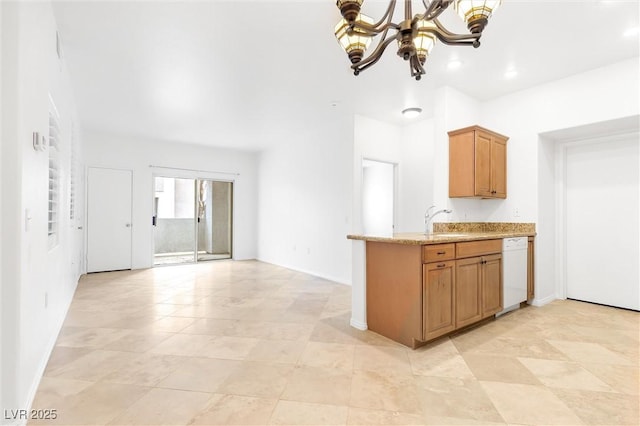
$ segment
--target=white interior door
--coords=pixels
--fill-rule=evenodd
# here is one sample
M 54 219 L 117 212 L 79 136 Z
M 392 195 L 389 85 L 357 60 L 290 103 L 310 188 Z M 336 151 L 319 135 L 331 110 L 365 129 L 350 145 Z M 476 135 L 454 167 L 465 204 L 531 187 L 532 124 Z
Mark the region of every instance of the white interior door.
M 640 215 L 639 166 L 640 162 L 638 137 L 635 135 L 627 138 L 569 146 L 566 152 L 565 181 L 566 211 L 566 260 L 567 297 L 574 299 L 637 310 L 640 309 L 639 269 L 640 253 L 639 219 Z
M 395 175 L 394 164 L 390 163 L 371 160 L 363 160 L 362 203 L 363 225 L 363 230 L 366 235 L 389 236 L 393 234 L 394 230 L 394 201 Z
M 94 272 L 131 269 L 132 241 L 132 172 L 128 170 L 122 170 L 102 168 L 89 168 L 88 173 L 87 245 L 87 272 Z

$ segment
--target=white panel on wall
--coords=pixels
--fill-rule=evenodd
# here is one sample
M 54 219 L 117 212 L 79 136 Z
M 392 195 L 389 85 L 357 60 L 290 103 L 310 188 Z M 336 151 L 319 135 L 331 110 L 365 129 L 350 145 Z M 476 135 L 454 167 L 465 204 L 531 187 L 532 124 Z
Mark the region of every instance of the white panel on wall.
M 566 265 L 567 297 L 575 299 L 631 309 L 640 310 L 639 266 L 640 250 L 638 219 L 640 214 L 639 185 L 639 144 L 637 134 L 627 138 L 568 146 L 566 152 L 565 204 L 566 220 Z
M 395 185 L 394 170 L 394 165 L 390 163 L 370 160 L 363 160 L 362 206 L 363 223 L 363 227 L 365 235 L 389 236 L 393 234 L 394 228 L 394 189 Z

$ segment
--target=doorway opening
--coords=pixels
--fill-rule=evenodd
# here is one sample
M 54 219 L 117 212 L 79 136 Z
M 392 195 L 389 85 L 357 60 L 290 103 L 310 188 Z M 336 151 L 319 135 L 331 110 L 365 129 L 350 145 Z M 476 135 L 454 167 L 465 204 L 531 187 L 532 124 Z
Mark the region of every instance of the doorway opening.
M 154 213 L 153 217 L 154 233 L 154 266 L 197 262 L 210 260 L 227 259 L 232 258 L 232 214 L 233 182 L 194 178 L 181 178 L 157 176 L 154 179 Z
M 387 236 L 391 236 L 394 231 L 395 214 L 396 168 L 396 164 L 388 162 L 368 159 L 363 159 L 362 164 L 362 200 L 363 230 L 366 235 Z

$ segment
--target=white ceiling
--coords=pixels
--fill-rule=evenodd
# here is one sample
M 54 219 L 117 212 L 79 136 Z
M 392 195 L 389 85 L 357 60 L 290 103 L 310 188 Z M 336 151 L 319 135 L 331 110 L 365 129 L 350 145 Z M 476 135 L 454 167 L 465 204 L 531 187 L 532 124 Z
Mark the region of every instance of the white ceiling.
M 261 149 L 305 131 L 309 124 L 328 119 L 335 113 L 360 114 L 397 124 L 405 123 L 399 111 L 408 106 L 421 106 L 425 118 L 433 113 L 432 97 L 435 89 L 448 85 L 482 101 L 639 55 L 639 35 L 623 36 L 626 29 L 639 26 L 640 1 L 527 1 L 505 0 L 486 28 L 480 49 L 437 44 L 426 66 L 427 74 L 418 82 L 410 78 L 408 66 L 390 47 L 378 64 L 354 78 L 348 60 L 333 36 L 333 28 L 340 16 L 333 0 L 249 1 L 54 1 L 54 10 L 83 129 L 168 140 L 254 150 Z M 453 10 L 446 10 L 441 20 L 454 32 L 466 31 Z M 366 0 L 362 10 L 377 18 L 386 5 L 381 0 Z M 447 62 L 454 57 L 464 62 L 460 70 L 448 71 Z M 505 80 L 504 73 L 509 67 L 516 67 L 519 76 Z

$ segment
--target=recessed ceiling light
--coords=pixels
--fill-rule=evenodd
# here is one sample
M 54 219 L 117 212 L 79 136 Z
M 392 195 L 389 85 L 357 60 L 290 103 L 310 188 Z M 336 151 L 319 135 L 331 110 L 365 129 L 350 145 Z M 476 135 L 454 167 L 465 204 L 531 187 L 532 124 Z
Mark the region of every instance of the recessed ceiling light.
M 459 60 L 457 59 L 453 59 L 448 62 L 447 67 L 450 70 L 455 70 L 460 68 L 462 64 L 463 63 Z
M 624 35 L 626 37 L 637 37 L 640 33 L 640 27 L 635 26 L 637 27 L 632 27 L 625 30 Z
M 422 111 L 422 109 L 417 107 L 413 107 L 411 108 L 407 108 L 402 111 L 402 114 L 407 118 L 413 118 L 418 116 Z
M 518 74 L 517 70 L 513 69 L 510 69 L 505 72 L 504 77 L 507 79 L 511 79 L 515 78 Z

